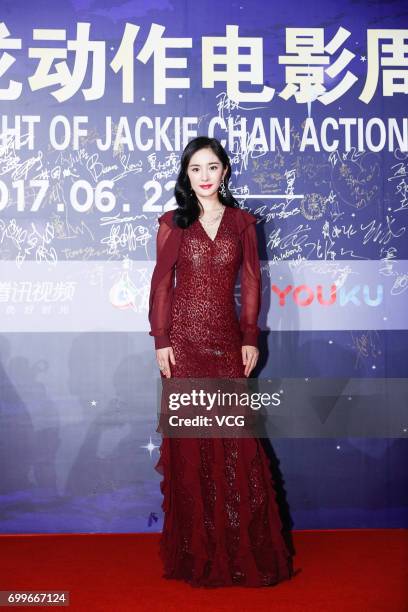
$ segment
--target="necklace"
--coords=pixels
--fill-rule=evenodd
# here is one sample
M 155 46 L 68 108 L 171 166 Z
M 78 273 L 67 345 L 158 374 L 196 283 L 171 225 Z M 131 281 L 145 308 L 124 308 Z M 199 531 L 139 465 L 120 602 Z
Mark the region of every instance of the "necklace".
M 225 208 L 225 207 L 223 204 L 219 212 L 215 215 L 216 216 L 209 219 L 211 220 L 205 221 L 199 221 L 206 227 L 212 225 L 223 215 Z

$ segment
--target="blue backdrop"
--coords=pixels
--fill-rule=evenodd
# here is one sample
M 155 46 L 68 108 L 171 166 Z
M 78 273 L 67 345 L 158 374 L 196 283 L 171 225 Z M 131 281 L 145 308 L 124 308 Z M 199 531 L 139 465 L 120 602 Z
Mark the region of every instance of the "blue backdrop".
M 154 470 L 160 439 L 156 432 L 157 366 L 147 319 L 149 281 L 154 264 L 157 217 L 175 205 L 173 193 L 181 151 L 194 135 L 212 135 L 224 142 L 232 163 L 231 190 L 244 208 L 256 214 L 263 281 L 261 359 L 256 374 L 262 378 L 291 379 L 359 379 L 367 388 L 374 377 L 395 390 L 407 374 L 407 305 L 408 119 L 406 115 L 408 16 L 404 1 L 382 2 L 227 2 L 65 0 L 54 6 L 43 0 L 30 5 L 19 0 L 3 6 L 0 30 L 0 328 L 0 531 L 6 533 L 35 532 L 103 532 L 160 531 L 162 522 L 159 476 Z M 273 440 L 294 528 L 407 527 L 408 415 L 402 411 L 393 434 L 382 437 L 281 437 Z M 325 307 L 318 301 L 316 285 L 321 282 L 326 299 L 333 283 L 350 296 Z M 382 397 L 372 399 L 389 416 L 394 408 Z M 290 285 L 282 305 L 278 297 Z

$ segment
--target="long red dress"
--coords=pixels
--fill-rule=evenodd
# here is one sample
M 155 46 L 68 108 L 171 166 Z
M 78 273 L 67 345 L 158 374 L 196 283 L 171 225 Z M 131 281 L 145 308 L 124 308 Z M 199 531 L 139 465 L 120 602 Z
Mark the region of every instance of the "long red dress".
M 156 469 L 164 477 L 160 485 L 163 498 L 164 523 L 160 543 L 160 553 L 166 578 L 182 579 L 194 586 L 265 586 L 275 584 L 293 575 L 291 554 L 285 544 L 268 458 L 258 438 L 176 438 L 163 437 Z M 172 377 L 245 378 L 241 347 L 246 344 L 256 346 L 259 332 L 257 324 L 261 298 L 261 279 L 254 216 L 238 208 L 226 207 L 214 240 L 210 238 L 198 219 L 185 231 L 172 223 L 173 211 L 166 212 L 159 219 L 160 224 L 157 239 L 157 258 L 151 284 L 149 318 L 156 348 L 173 347 L 176 364 L 170 364 Z M 238 321 L 234 301 L 234 286 L 241 267 L 241 313 Z

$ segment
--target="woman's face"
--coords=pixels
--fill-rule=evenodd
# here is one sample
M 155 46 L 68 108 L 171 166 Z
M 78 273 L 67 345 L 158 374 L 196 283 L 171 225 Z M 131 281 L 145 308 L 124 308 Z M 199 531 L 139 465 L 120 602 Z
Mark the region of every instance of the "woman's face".
M 202 148 L 194 153 L 191 158 L 187 170 L 187 174 L 190 180 L 191 186 L 197 196 L 206 197 L 211 196 L 216 193 L 227 171 L 227 168 L 224 169 L 220 160 L 210 148 Z M 205 185 L 210 185 L 210 187 L 205 187 Z

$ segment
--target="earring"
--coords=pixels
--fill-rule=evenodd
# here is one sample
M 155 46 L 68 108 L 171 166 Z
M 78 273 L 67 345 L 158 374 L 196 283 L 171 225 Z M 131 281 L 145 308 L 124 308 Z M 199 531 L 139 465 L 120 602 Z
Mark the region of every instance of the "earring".
M 220 182 L 220 187 L 219 187 L 221 195 L 224 197 L 226 197 L 226 187 L 223 179 L 221 183 Z

